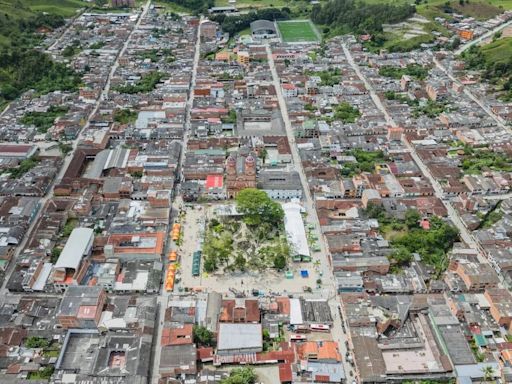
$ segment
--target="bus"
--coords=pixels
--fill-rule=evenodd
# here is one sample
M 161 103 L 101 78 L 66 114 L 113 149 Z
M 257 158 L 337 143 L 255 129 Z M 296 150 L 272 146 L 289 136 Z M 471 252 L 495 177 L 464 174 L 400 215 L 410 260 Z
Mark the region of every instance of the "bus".
M 304 333 L 309 333 L 310 331 L 310 330 L 307 326 L 303 325 L 295 325 L 293 328 L 293 329 L 297 334 Z
M 311 331 L 318 332 L 330 332 L 330 328 L 328 325 L 322 324 L 311 324 L 310 327 Z
M 290 340 L 291 342 L 302 341 L 306 341 L 307 339 L 306 335 L 302 334 L 291 334 L 290 336 Z

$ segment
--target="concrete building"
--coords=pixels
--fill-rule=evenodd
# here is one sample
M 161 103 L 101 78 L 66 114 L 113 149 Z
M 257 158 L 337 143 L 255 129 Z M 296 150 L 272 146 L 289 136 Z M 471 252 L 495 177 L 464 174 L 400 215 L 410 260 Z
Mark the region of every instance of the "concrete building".
M 297 171 L 264 170 L 259 173 L 258 178 L 258 189 L 265 191 L 270 198 L 278 200 L 287 200 L 295 198 L 300 199 L 302 198 L 302 187 L 299 175 Z
M 69 286 L 66 291 L 62 300 L 56 316 L 57 320 L 62 327 L 67 329 L 72 328 L 81 328 L 92 329 L 98 327 L 105 302 L 107 297 L 105 291 L 99 286 Z

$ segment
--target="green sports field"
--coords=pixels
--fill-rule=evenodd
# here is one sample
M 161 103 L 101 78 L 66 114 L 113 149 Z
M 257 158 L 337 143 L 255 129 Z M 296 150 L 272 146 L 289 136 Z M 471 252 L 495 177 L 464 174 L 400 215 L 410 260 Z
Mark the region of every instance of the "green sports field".
M 318 37 L 316 32 L 312 24 L 309 20 L 294 20 L 290 21 L 281 21 L 277 22 L 280 34 L 283 41 L 287 43 L 302 42 L 318 42 Z

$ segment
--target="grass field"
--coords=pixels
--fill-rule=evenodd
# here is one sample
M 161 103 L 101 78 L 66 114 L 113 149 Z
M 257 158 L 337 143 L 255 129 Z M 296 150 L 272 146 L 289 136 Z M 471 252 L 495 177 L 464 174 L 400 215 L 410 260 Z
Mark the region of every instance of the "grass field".
M 318 37 L 311 22 L 308 20 L 293 20 L 291 21 L 281 21 L 277 22 L 280 33 L 283 41 L 287 43 L 300 42 L 318 42 Z
M 482 46 L 481 50 L 485 58 L 487 63 L 509 63 L 512 59 L 512 37 L 505 37 L 492 42 L 486 45 Z
M 32 13 L 42 12 L 46 12 L 61 15 L 64 17 L 70 17 L 74 15 L 78 9 L 90 6 L 90 4 L 84 1 L 78 0 L 25 0 L 21 2 L 23 8 L 19 7 L 20 2 L 12 0 L 2 0 L 0 3 L 0 7 L 4 13 L 8 13 L 16 17 L 24 17 L 28 16 Z

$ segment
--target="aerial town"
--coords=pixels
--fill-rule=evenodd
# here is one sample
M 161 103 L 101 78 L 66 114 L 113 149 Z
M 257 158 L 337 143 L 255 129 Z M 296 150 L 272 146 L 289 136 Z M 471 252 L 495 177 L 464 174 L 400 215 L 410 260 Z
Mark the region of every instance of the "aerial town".
M 429 384 L 512 383 L 512 3 L 497 1 L 416 2 L 407 15 L 379 25 L 379 35 L 369 28 L 348 30 L 325 21 L 330 6 L 348 0 L 296 1 L 243 0 L 211 1 L 201 12 L 190 10 L 186 1 L 122 0 L 102 1 L 64 0 L 61 7 L 79 5 L 58 24 L 45 13 L 35 32 L 4 35 L 0 25 L 0 46 L 13 52 L 24 38 L 41 57 L 11 85 L 12 59 L 23 60 L 23 54 L 6 53 L 0 64 L 0 384 L 135 384 L 414 383 Z M 31 78 L 48 66 L 50 73 L 28 85 Z

